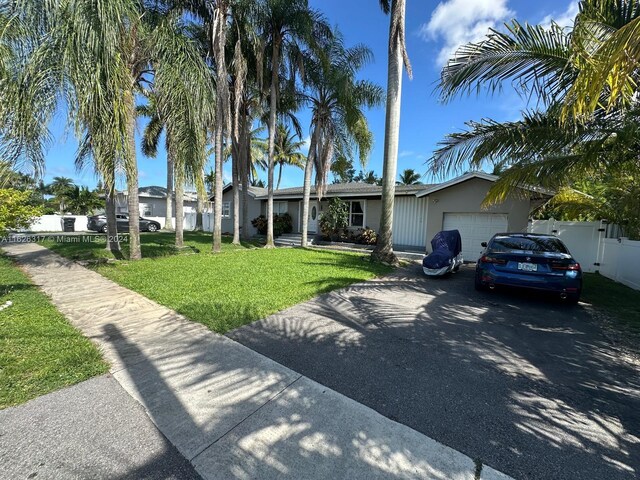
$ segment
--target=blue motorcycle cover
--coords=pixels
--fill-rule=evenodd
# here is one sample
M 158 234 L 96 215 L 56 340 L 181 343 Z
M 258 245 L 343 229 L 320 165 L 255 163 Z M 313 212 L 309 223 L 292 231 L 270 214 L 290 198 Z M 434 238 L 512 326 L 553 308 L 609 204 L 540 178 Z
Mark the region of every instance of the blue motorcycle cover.
M 438 232 L 431 241 L 432 252 L 423 259 L 423 267 L 429 269 L 440 269 L 448 266 L 452 263 L 454 258 L 461 253 L 462 245 L 460 234 L 458 230 L 452 230 Z

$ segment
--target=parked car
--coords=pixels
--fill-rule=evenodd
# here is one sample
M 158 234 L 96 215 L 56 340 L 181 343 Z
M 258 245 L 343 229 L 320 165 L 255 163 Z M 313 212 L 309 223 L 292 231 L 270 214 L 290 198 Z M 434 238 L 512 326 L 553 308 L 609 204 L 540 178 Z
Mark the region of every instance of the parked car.
M 460 234 L 458 230 L 452 230 L 438 232 L 431 241 L 432 252 L 423 259 L 423 272 L 429 276 L 442 276 L 448 273 L 457 272 L 463 263 L 462 250 L 462 243 Z
M 493 289 L 497 286 L 508 286 L 548 291 L 558 293 L 562 299 L 572 303 L 578 303 L 582 288 L 582 273 L 580 265 L 572 256 L 566 246 L 558 237 L 551 235 L 516 233 L 497 234 L 488 242 L 481 243 L 485 249 L 476 265 L 475 286 L 477 290 Z
M 88 229 L 93 231 L 107 233 L 107 221 L 105 215 L 88 216 Z M 161 226 L 158 222 L 140 217 L 139 222 L 141 232 L 142 231 L 154 232 L 160 230 Z M 116 214 L 117 228 L 117 232 L 129 232 L 129 218 L 128 214 Z

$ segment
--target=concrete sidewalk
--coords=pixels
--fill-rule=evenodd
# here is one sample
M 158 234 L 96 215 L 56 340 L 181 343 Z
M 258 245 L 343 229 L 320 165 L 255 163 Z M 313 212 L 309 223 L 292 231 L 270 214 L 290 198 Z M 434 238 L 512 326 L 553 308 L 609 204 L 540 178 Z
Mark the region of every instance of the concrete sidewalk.
M 508 477 L 486 466 L 476 465 L 472 459 L 327 388 L 223 336 L 218 335 L 172 311 L 118 285 L 35 244 L 10 244 L 2 247 L 15 258 L 69 320 L 99 345 L 112 367 L 112 375 L 146 410 L 150 418 L 171 443 L 190 461 L 204 478 L 355 478 L 504 479 Z

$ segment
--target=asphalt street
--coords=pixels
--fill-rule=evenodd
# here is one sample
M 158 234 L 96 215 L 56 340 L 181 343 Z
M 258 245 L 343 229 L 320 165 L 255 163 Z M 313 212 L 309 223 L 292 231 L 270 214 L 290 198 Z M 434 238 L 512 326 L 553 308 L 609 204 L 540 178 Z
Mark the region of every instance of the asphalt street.
M 440 442 L 518 479 L 632 479 L 640 476 L 640 367 L 612 344 L 586 305 L 569 306 L 549 298 L 509 292 L 476 292 L 473 287 L 473 268 L 466 266 L 457 274 L 444 278 L 426 278 L 415 264 L 386 278 L 359 284 L 327 294 L 232 332 L 228 336 L 290 368 Z

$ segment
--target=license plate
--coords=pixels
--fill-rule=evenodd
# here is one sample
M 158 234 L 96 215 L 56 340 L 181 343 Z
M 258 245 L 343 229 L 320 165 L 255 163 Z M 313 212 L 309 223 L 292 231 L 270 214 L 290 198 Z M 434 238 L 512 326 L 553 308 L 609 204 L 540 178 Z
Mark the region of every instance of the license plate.
M 537 264 L 527 263 L 518 263 L 518 268 L 519 270 L 528 271 L 532 272 L 537 271 Z

